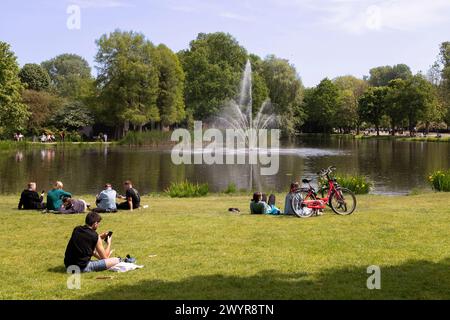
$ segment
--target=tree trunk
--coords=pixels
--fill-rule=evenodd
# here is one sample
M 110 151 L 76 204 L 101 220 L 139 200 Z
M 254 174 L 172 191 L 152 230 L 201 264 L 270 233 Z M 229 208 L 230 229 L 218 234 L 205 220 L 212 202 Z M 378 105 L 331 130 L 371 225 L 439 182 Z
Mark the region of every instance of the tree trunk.
M 378 124 L 376 127 L 377 136 L 380 136 L 380 132 Z

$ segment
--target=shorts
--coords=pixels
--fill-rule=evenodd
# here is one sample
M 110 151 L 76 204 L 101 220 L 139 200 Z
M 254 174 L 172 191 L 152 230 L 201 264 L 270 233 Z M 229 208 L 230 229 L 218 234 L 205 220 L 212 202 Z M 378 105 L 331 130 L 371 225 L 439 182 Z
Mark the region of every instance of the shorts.
M 89 261 L 88 265 L 86 267 L 83 271 L 84 273 L 95 272 L 103 271 L 107 270 L 106 261 L 104 260 L 95 260 L 93 261 Z

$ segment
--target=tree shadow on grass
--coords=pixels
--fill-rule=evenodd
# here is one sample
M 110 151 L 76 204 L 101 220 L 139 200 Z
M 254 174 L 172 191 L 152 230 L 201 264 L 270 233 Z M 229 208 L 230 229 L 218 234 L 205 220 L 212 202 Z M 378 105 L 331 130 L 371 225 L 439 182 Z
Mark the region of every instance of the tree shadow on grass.
M 242 299 L 337 299 L 450 299 L 450 258 L 437 263 L 419 260 L 409 261 L 401 265 L 391 266 L 380 266 L 381 272 L 381 290 L 368 290 L 367 285 L 367 279 L 371 274 L 367 274 L 367 268 L 350 266 L 342 269 L 331 269 L 317 274 L 297 273 L 280 273 L 276 271 L 264 271 L 252 276 L 244 277 L 224 275 L 213 275 L 195 276 L 176 281 L 144 280 L 134 284 L 110 286 L 103 291 L 86 295 L 82 299 L 152 299 L 157 300 L 184 299 L 188 300 L 199 299 L 223 299 L 227 300 Z

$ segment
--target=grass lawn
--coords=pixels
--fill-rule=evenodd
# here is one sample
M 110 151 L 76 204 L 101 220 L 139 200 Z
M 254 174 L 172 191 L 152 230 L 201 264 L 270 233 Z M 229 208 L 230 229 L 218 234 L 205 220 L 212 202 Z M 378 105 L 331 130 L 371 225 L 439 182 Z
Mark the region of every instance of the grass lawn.
M 324 216 L 305 219 L 283 216 L 253 216 L 248 214 L 248 197 L 219 195 L 196 199 L 172 199 L 164 197 L 143 197 L 143 202 L 150 205 L 149 209 L 128 213 L 105 215 L 99 231 L 114 230 L 113 247 L 117 256 L 134 255 L 145 268 L 123 274 L 108 272 L 82 275 L 81 290 L 67 290 L 67 275 L 63 266 L 64 251 L 72 229 L 84 221 L 84 215 L 67 216 L 15 211 L 17 197 L 0 196 L 0 255 L 1 299 L 388 299 L 450 299 L 450 193 L 429 193 L 419 195 L 390 197 L 370 195 L 358 196 L 358 209 L 353 215 L 344 217 L 334 215 L 328 208 Z M 367 266 L 378 265 L 381 269 L 381 290 L 367 290 Z M 228 207 L 239 207 L 243 212 L 239 214 L 228 213 Z M 277 195 L 278 203 L 283 202 L 283 195 Z M 112 279 L 98 279 L 109 275 Z

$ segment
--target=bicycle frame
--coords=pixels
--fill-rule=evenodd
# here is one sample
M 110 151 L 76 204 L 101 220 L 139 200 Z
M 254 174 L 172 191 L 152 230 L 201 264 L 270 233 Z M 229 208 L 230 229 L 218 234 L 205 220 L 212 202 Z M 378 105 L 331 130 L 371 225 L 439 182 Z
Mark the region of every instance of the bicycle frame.
M 328 175 L 330 174 L 326 174 L 326 176 L 328 184 L 328 189 L 327 196 L 325 197 L 318 197 L 318 195 L 315 189 L 310 185 L 309 186 L 308 194 L 305 196 L 304 203 L 308 205 L 308 207 L 310 207 L 308 204 L 309 202 L 310 201 L 318 200 L 322 201 L 328 205 L 330 205 L 329 200 L 330 202 L 331 195 L 338 190 L 333 179 Z M 311 208 L 322 209 L 315 206 L 312 206 Z M 308 200 L 308 198 L 312 198 L 311 200 Z

